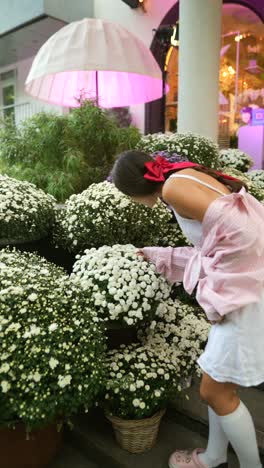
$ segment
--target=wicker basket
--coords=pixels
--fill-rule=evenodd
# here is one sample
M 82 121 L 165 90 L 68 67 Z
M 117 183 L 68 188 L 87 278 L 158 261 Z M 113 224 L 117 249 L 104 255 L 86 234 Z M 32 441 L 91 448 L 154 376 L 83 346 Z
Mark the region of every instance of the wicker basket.
M 166 410 L 161 410 L 152 417 L 139 420 L 126 420 L 107 414 L 106 417 L 111 421 L 115 434 L 116 439 L 121 448 L 135 454 L 142 453 L 151 449 L 156 443 L 158 433 L 161 420 Z

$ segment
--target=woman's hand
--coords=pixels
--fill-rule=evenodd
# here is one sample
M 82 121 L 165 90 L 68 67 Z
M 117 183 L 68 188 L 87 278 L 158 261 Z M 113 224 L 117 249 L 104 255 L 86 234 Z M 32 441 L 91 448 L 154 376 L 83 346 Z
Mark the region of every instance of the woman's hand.
M 138 257 L 143 257 L 146 261 L 146 258 L 143 252 L 141 251 L 143 250 L 138 250 L 136 253 L 137 256 L 138 254 Z
M 144 255 L 143 251 L 139 250 L 140 251 L 136 252 L 136 255 L 142 257 L 144 257 L 142 258 L 146 261 L 148 261 L 147 257 Z

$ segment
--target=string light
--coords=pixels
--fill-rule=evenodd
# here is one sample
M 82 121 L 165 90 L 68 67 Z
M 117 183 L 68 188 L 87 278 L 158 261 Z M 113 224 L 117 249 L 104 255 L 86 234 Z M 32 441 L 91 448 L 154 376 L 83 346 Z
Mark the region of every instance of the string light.
M 234 75 L 236 73 L 235 69 L 231 66 L 228 66 L 228 73 L 229 71 L 230 75 Z
M 236 73 L 235 69 L 230 65 L 231 66 L 225 66 L 223 71 L 222 72 L 222 77 L 224 78 L 228 78 L 226 77 L 232 78 Z
M 253 36 L 253 34 L 251 33 L 244 33 L 242 34 L 236 35 L 234 39 L 237 42 L 241 41 L 243 39 Z
M 240 35 L 235 36 L 235 40 L 236 42 L 240 42 L 241 39 L 243 39 L 243 35 L 240 34 Z

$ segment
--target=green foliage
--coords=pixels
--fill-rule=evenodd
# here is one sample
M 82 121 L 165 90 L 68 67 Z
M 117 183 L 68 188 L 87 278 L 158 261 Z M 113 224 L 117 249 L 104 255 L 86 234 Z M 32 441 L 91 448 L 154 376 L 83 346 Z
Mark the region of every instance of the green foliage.
M 65 130 L 66 136 L 66 140 L 70 147 L 77 148 L 84 156 L 85 162 L 92 167 L 101 167 L 107 164 L 111 164 L 118 145 L 118 128 L 114 121 L 108 118 L 105 111 L 93 104 L 92 102 L 87 101 L 82 103 L 82 105 L 71 112 L 67 120 L 67 125 Z
M 139 131 L 133 127 L 125 128 L 120 128 L 112 117 L 108 116 L 106 111 L 96 106 L 93 102 L 85 101 L 77 108 L 68 114 L 61 116 L 55 114 L 42 112 L 25 121 L 21 127 L 16 127 L 11 120 L 5 120 L 0 128 L 0 171 L 12 177 L 31 182 L 35 184 L 46 192 L 56 197 L 59 201 L 63 201 L 72 194 L 81 192 L 91 184 L 103 181 L 107 176 L 113 164 L 116 154 L 124 150 L 134 148 L 140 138 Z
M 130 126 L 131 127 L 120 128 L 119 133 L 119 142 L 118 153 L 120 153 L 127 150 L 132 150 L 136 148 L 141 138 L 141 136 L 140 132 L 136 127 Z

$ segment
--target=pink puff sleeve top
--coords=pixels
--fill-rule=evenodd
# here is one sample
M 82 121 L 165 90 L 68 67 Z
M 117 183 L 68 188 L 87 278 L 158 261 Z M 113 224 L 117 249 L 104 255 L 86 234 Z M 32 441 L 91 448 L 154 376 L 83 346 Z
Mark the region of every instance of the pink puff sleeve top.
M 171 282 L 177 282 L 182 281 L 186 291 L 191 294 L 197 285 L 196 299 L 205 312 L 209 320 L 214 321 L 231 312 L 252 303 L 259 301 L 264 287 L 264 206 L 242 188 L 239 193 L 235 193 L 218 198 L 210 204 L 203 219 L 202 226 L 203 235 L 201 245 L 197 247 L 187 247 L 171 248 L 147 247 L 142 249 L 145 256 L 156 265 L 157 271 L 162 274 Z

